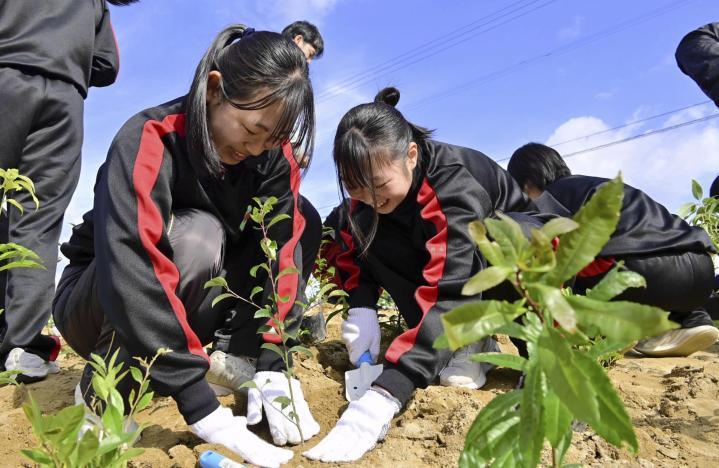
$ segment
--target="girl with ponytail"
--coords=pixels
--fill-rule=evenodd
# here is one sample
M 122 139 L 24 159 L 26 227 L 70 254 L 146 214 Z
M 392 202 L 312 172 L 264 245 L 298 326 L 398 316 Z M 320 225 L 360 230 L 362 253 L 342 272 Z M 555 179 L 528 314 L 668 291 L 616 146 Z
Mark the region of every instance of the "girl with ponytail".
M 340 121 L 335 138 L 333 155 L 347 213 L 337 224 L 341 232 L 337 235 L 343 251 L 335 259 L 351 307 L 341 330 L 351 360 L 355 365 L 367 351 L 375 361 L 379 355 L 380 335 L 376 307 L 379 291 L 384 288 L 395 301 L 409 329 L 391 343 L 384 356 L 384 370 L 367 392 L 344 412 L 336 426 L 316 447 L 305 453 L 307 457 L 328 462 L 355 461 L 383 437 L 393 418 L 409 399 L 416 388 L 424 388 L 438 378 L 442 385 L 478 388 L 485 384 L 487 369 L 467 359 L 472 353 L 499 350 L 491 337 L 477 345 L 452 352 L 446 349 L 435 349 L 432 344 L 443 331 L 440 320 L 441 314 L 479 298 L 463 296 L 460 291 L 468 279 L 488 265 L 468 233 L 468 224 L 501 211 L 520 221 L 525 226 L 540 226 L 543 222 L 535 213 L 535 208 L 512 178 L 492 160 L 478 151 L 432 140 L 431 131 L 411 123 L 395 108 L 400 96 L 396 88 L 387 88 L 379 92 L 373 103 L 360 105 L 348 111 Z M 500 286 L 490 292 L 497 298 L 507 297 L 511 289 Z
M 267 324 L 240 302 L 224 301 L 212 308 L 213 299 L 223 291 L 203 288 L 206 281 L 220 275 L 244 298 L 259 284 L 264 288 L 263 298 L 254 297 L 265 305 L 273 288 L 266 276 L 249 274 L 252 267 L 263 261 L 258 231 L 246 217 L 254 205 L 253 197 L 278 199 L 271 215 L 285 214 L 291 217 L 272 226 L 268 235 L 278 244 L 278 269 L 297 268 L 298 273 L 281 276 L 277 288 L 290 298 L 279 306 L 278 314 L 292 331 L 300 322 L 302 292 L 309 272 L 302 269 L 302 247 L 310 242 L 302 237 L 306 222 L 299 201 L 300 170 L 289 137 L 300 147 L 296 153 L 311 157 L 314 131 L 313 92 L 304 55 L 292 41 L 276 33 L 235 25 L 221 31 L 200 61 L 188 95 L 135 114 L 119 131 L 96 178 L 94 206 L 61 249 L 70 261 L 59 283 L 53 306 L 54 321 L 71 347 L 86 359 L 93 353 L 106 357 L 119 348 L 119 359 L 127 366 L 135 364 L 132 357 L 152 357 L 160 347 L 173 350 L 159 357 L 152 369 L 152 388 L 160 394 L 172 396 L 191 430 L 206 442 L 222 444 L 254 465 L 277 466 L 292 458 L 292 452 L 266 443 L 245 428 L 262 420 L 263 401 L 273 441 L 278 445 L 301 443 L 299 431 L 283 417 L 273 403 L 277 396 L 290 396 L 280 357 L 260 346 L 279 342 L 277 333 L 256 334 L 259 327 Z M 216 392 L 239 391 L 241 385 L 252 378 L 259 384 L 249 393 L 247 417 L 238 417 L 217 401 Z M 291 383 L 305 440 L 320 432 L 302 395 L 298 380 Z M 91 402 L 93 370 L 88 364 L 75 394 L 79 401 Z M 118 389 L 126 399 L 134 385 L 125 378 Z M 204 345 L 214 344 L 212 356 L 206 354 Z

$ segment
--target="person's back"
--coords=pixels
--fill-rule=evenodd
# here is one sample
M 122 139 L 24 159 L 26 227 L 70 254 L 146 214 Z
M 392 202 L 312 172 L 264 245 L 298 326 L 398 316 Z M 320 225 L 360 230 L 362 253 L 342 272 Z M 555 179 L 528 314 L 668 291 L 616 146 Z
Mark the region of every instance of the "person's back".
M 684 220 L 672 214 L 662 205 L 640 190 L 624 183 L 624 197 L 619 221 L 616 229 L 611 238 L 602 251 L 601 256 L 626 255 L 638 255 L 674 251 L 686 251 L 705 252 L 712 249 L 710 240 L 701 229 L 689 226 Z M 560 178 L 544 188 L 546 192 L 535 201 L 540 211 L 567 216 L 561 212 L 561 207 L 566 208 L 570 215 L 574 215 L 608 179 L 577 174 Z M 562 205 L 558 207 L 549 201 L 549 194 Z
M 18 69 L 29 74 L 37 74 L 71 83 L 86 97 L 88 86 L 106 86 L 112 84 L 116 78 L 118 61 L 115 41 L 105 0 L 92 0 L 80 3 L 74 0 L 33 0 L 11 1 L 0 1 L 0 66 Z

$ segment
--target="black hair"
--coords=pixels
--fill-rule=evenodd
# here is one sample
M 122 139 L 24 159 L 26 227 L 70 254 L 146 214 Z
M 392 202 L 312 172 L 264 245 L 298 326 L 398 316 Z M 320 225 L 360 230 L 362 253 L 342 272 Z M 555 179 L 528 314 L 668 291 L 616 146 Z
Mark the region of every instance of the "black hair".
M 709 190 L 710 197 L 715 197 L 719 198 L 719 176 L 717 176 L 717 177 L 713 182 L 710 187 L 710 192 Z
M 324 41 L 317 27 L 313 24 L 306 21 L 296 21 L 282 29 L 282 35 L 292 40 L 298 35 L 302 36 L 304 42 L 309 43 L 315 50 L 314 58 L 319 58 L 322 56 L 324 49 Z
M 116 6 L 125 6 L 130 5 L 130 4 L 139 2 L 139 0 L 105 0 L 109 3 Z
M 541 191 L 545 190 L 545 187 L 562 178 L 571 175 L 571 172 L 559 153 L 554 149 L 548 146 L 538 143 L 531 142 L 521 147 L 514 152 L 507 166 L 507 170 L 510 174 L 519 184 L 522 190 L 528 182 Z
M 371 195 L 373 206 L 376 206 L 376 195 L 374 187 L 374 167 L 381 167 L 406 158 L 409 144 L 414 141 L 421 151 L 432 134 L 431 130 L 410 123 L 395 107 L 400 97 L 400 91 L 393 87 L 386 87 L 379 92 L 372 103 L 359 105 L 349 110 L 342 118 L 339 124 L 334 141 L 333 157 L 335 163 L 338 181 L 343 202 L 347 201 L 346 192 L 341 188 L 368 188 Z M 378 217 L 375 209 L 374 220 L 369 233 L 363 234 L 350 215 L 349 223 L 353 232 L 363 245 L 363 253 L 365 253 L 376 233 Z M 418 164 L 422 163 L 419 157 Z
M 187 100 L 187 140 L 190 153 L 201 158 L 209 173 L 216 176 L 222 173 L 222 167 L 211 137 L 208 125 L 206 99 L 209 73 L 214 70 L 219 71 L 222 76 L 220 87 L 220 97 L 239 109 L 254 110 L 267 107 L 278 101 L 283 103 L 282 117 L 270 137 L 281 142 L 291 137 L 296 149 L 295 153 L 311 159 L 314 142 L 314 98 L 305 57 L 294 43 L 278 33 L 261 31 L 243 34 L 248 27 L 238 24 L 226 28 L 219 33 L 198 64 Z

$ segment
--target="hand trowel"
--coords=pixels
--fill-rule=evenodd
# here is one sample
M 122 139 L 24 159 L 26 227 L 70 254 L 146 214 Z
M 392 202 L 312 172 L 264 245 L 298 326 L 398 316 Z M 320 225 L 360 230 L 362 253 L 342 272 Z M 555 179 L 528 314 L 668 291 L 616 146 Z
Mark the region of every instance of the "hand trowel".
M 356 369 L 345 372 L 345 383 L 346 389 L 345 396 L 348 401 L 354 401 L 360 398 L 370 387 L 373 381 L 379 377 L 383 370 L 383 364 L 374 365 L 369 350 L 361 355 Z

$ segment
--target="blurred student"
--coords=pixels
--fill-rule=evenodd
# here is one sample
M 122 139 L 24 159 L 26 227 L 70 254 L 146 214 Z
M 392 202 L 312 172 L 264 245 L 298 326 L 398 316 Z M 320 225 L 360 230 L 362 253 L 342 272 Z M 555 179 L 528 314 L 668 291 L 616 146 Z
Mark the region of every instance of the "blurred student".
M 694 80 L 703 92 L 719 107 L 719 22 L 714 22 L 701 27 L 687 34 L 680 42 L 675 53 L 675 57 L 680 70 Z
M 0 215 L 0 243 L 18 243 L 38 254 L 45 269 L 18 268 L 0 272 L 0 326 L 0 368 L 21 371 L 15 378 L 22 382 L 38 381 L 59 370 L 55 362 L 61 347 L 58 337 L 41 334 L 50 317 L 58 253 L 58 243 L 64 215 L 80 177 L 84 101 L 91 86 L 102 87 L 114 83 L 119 69 L 119 55 L 107 4 L 128 5 L 136 0 L 25 0 L 17 1 L 0 1 L 0 133 L 0 169 L 15 169 L 33 181 L 39 202 L 37 211 L 30 195 L 24 191 L 16 192 L 11 196 L 25 208 L 24 214 L 11 206 Z
M 658 307 L 670 311 L 670 319 L 680 324 L 681 328 L 640 341 L 634 349 L 649 356 L 685 356 L 712 346 L 719 337 L 719 332 L 704 308 L 713 288 L 714 276 L 711 255 L 715 250 L 706 232 L 699 228 L 691 226 L 640 190 L 625 184 L 623 204 L 617 228 L 593 264 L 578 275 L 573 286 L 574 291 L 581 293 L 595 286 L 618 261 L 623 261 L 626 268 L 643 275 L 648 287 L 629 289 L 616 298 Z M 529 143 L 516 150 L 508 163 L 508 170 L 541 211 L 571 218 L 607 179 L 581 175 L 573 175 L 558 152 L 552 148 L 538 143 Z

